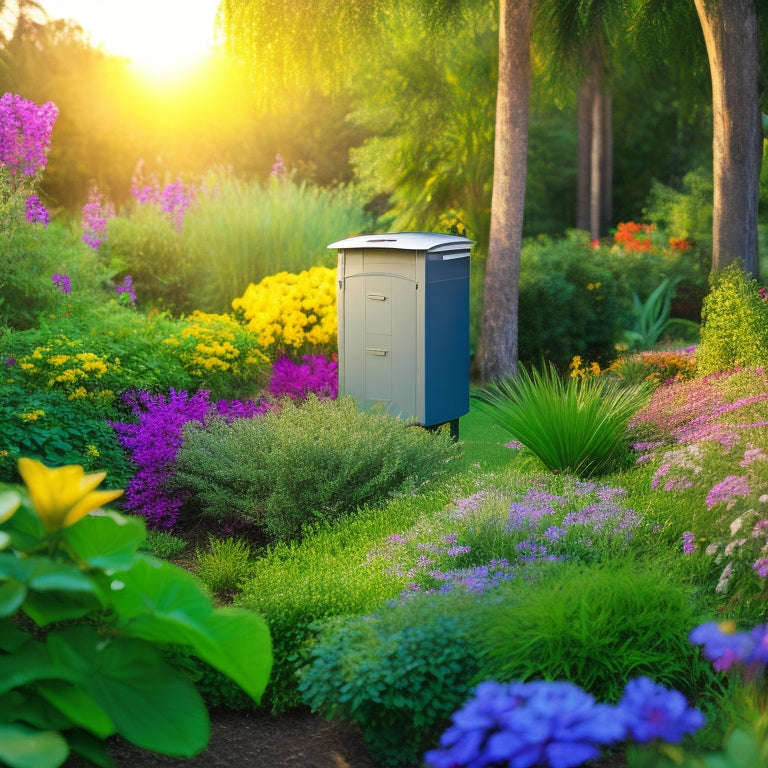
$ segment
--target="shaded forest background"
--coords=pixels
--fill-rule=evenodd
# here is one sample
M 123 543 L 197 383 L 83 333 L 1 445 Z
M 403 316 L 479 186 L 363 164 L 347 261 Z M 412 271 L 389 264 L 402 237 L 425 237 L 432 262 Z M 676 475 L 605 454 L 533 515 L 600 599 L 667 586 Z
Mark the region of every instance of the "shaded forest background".
M 21 2 L 19 8 L 5 7 L 5 34 L 0 53 L 0 87 L 37 102 L 53 101 L 60 110 L 42 188 L 45 203 L 54 216 L 78 215 L 94 184 L 119 206 L 129 200 L 131 179 L 140 161 L 145 172 L 169 179 L 182 174 L 191 181 L 211 169 L 222 168 L 247 181 L 267 178 L 278 153 L 295 179 L 329 187 L 355 181 L 363 186 L 374 214 L 397 210 L 387 178 L 400 185 L 400 195 L 423 196 L 431 172 L 440 176 L 432 206 L 422 206 L 426 220 L 414 223 L 426 229 L 435 227 L 434 209 L 473 209 L 464 215 L 481 231 L 489 204 L 492 164 L 496 34 L 494 3 L 478 11 L 462 29 L 446 29 L 444 37 L 420 34 L 405 8 L 391 20 L 392 50 L 361 56 L 360 69 L 348 83 L 321 93 L 280 92 L 266 109 L 256 98 L 248 70 L 220 51 L 182 81 L 163 85 L 149 83 L 130 70 L 129 62 L 93 47 L 81 28 L 73 22 L 48 19 L 35 3 Z M 655 180 L 674 187 L 690 169 L 711 167 L 711 118 L 709 85 L 703 43 L 689 55 L 690 67 L 669 69 L 660 50 L 658 71 L 640 67 L 628 53 L 623 61 L 620 47 L 613 67 L 614 221 L 641 220 L 644 202 Z M 559 234 L 575 225 L 577 172 L 577 92 L 571 85 L 559 84 L 557 74 L 539 68 L 534 78 L 524 235 Z M 389 139 L 388 155 L 414 167 L 410 182 L 376 166 L 383 135 Z

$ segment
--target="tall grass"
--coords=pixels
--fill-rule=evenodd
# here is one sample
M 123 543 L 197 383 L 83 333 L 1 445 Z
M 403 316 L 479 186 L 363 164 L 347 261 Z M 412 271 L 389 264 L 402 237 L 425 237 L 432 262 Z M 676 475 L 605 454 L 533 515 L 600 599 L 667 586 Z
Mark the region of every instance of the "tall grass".
M 266 188 L 257 183 L 247 184 L 232 178 L 225 178 L 212 184 L 211 194 L 199 196 L 197 209 L 185 218 L 184 227 L 192 261 L 200 278 L 193 289 L 194 305 L 204 311 L 215 312 L 231 311 L 231 300 L 243 294 L 249 283 L 258 283 L 266 276 L 282 271 L 297 272 L 319 265 L 330 266 L 335 265 L 335 255 L 327 250 L 327 245 L 337 239 L 368 230 L 372 225 L 354 188 L 340 187 L 334 190 L 273 180 Z
M 647 402 L 650 392 L 641 386 L 624 387 L 613 381 L 595 377 L 562 379 L 551 363 L 541 370 L 520 368 L 516 377 L 510 377 L 488 384 L 486 388 L 476 391 L 473 395 L 479 406 L 489 412 L 503 428 L 539 458 L 549 471 L 568 472 L 583 477 L 609 472 L 627 448 L 627 425 L 636 412 Z

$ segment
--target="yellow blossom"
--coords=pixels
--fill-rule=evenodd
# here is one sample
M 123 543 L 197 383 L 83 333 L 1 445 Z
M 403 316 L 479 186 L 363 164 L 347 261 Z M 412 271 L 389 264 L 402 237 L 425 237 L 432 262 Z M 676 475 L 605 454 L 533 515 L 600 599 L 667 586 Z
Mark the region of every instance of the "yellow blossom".
M 46 415 L 43 409 L 37 409 L 30 412 L 21 413 L 20 416 L 21 419 L 28 422 L 37 421 L 39 417 Z
M 99 491 L 95 490 L 106 476 L 106 472 L 86 473 L 81 465 L 70 465 L 57 468 L 49 468 L 39 461 L 28 458 L 20 458 L 18 462 L 18 470 L 27 488 L 33 505 L 47 531 L 52 532 L 72 525 L 94 510 L 119 497 L 123 490 Z

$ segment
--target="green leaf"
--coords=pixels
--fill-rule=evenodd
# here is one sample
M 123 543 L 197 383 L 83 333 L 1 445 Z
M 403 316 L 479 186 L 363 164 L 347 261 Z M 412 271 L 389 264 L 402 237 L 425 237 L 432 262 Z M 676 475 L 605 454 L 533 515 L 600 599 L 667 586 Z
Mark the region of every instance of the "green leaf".
M 269 631 L 263 619 L 256 614 L 243 609 L 213 609 L 210 599 L 191 574 L 173 565 L 152 559 L 138 563 L 129 571 L 114 575 L 125 586 L 114 593 L 114 608 L 121 617 L 131 619 L 120 628 L 130 636 L 165 644 L 177 644 L 190 647 L 195 654 L 232 679 L 256 700 L 260 700 L 268 680 L 272 659 Z
M 208 742 L 210 726 L 207 711 L 199 694 L 188 679 L 163 661 L 156 650 L 149 643 L 131 638 L 103 638 L 93 628 L 81 626 L 67 628 L 49 636 L 48 643 L 52 658 L 61 665 L 71 666 L 83 678 L 81 685 L 114 723 L 118 732 L 138 746 L 166 754 L 183 757 L 191 757 L 204 749 Z
M 5 617 L 13 615 L 22 604 L 27 593 L 26 587 L 16 579 L 10 578 L 0 585 L 0 617 Z
M 38 642 L 30 641 L 13 653 L 0 655 L 0 694 L 38 680 L 47 679 L 59 679 L 77 682 L 79 677 L 76 672 L 65 665 L 60 665 L 52 659 L 46 647 Z
M 64 530 L 63 537 L 75 553 L 91 567 L 107 570 L 128 569 L 133 562 L 138 548 L 147 537 L 144 522 L 138 518 L 125 516 L 113 511 L 104 510 L 100 514 L 93 513 L 82 519 L 79 523 Z
M 5 620 L 0 620 L 0 650 L 9 653 L 15 651 L 30 640 L 30 636 L 26 633 L 20 630 L 12 620 L 7 619 Z
M 76 686 L 62 681 L 47 681 L 38 684 L 37 688 L 38 694 L 61 712 L 74 724 L 82 727 L 102 739 L 116 732 L 115 725 L 100 706 L 80 685 Z
M 79 729 L 74 729 L 67 732 L 67 737 L 71 750 L 86 758 L 93 764 L 102 768 L 113 768 L 114 764 L 108 752 L 104 743 L 87 732 Z
M 69 750 L 66 740 L 59 733 L 50 731 L 39 731 L 28 727 L 22 724 L 0 724 L 0 762 L 12 768 L 57 768 L 66 760 Z

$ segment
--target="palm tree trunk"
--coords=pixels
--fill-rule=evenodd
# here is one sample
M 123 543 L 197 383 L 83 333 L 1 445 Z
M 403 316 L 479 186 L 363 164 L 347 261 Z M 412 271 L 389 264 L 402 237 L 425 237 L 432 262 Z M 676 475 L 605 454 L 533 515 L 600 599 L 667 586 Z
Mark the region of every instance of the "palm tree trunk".
M 754 0 L 694 0 L 704 35 L 710 66 L 712 84 L 714 199 L 713 224 L 713 271 L 719 270 L 738 259 L 743 262 L 743 268 L 755 278 L 759 278 L 757 223 L 760 169 L 762 157 L 762 137 L 759 104 L 759 28 Z
M 530 102 L 530 38 L 531 16 L 530 0 L 499 0 L 499 70 L 496 112 L 493 179 L 489 244 L 484 285 L 484 298 L 479 359 L 480 376 L 486 381 L 495 380 L 516 373 L 518 348 L 518 290 L 527 162 L 528 129 Z

